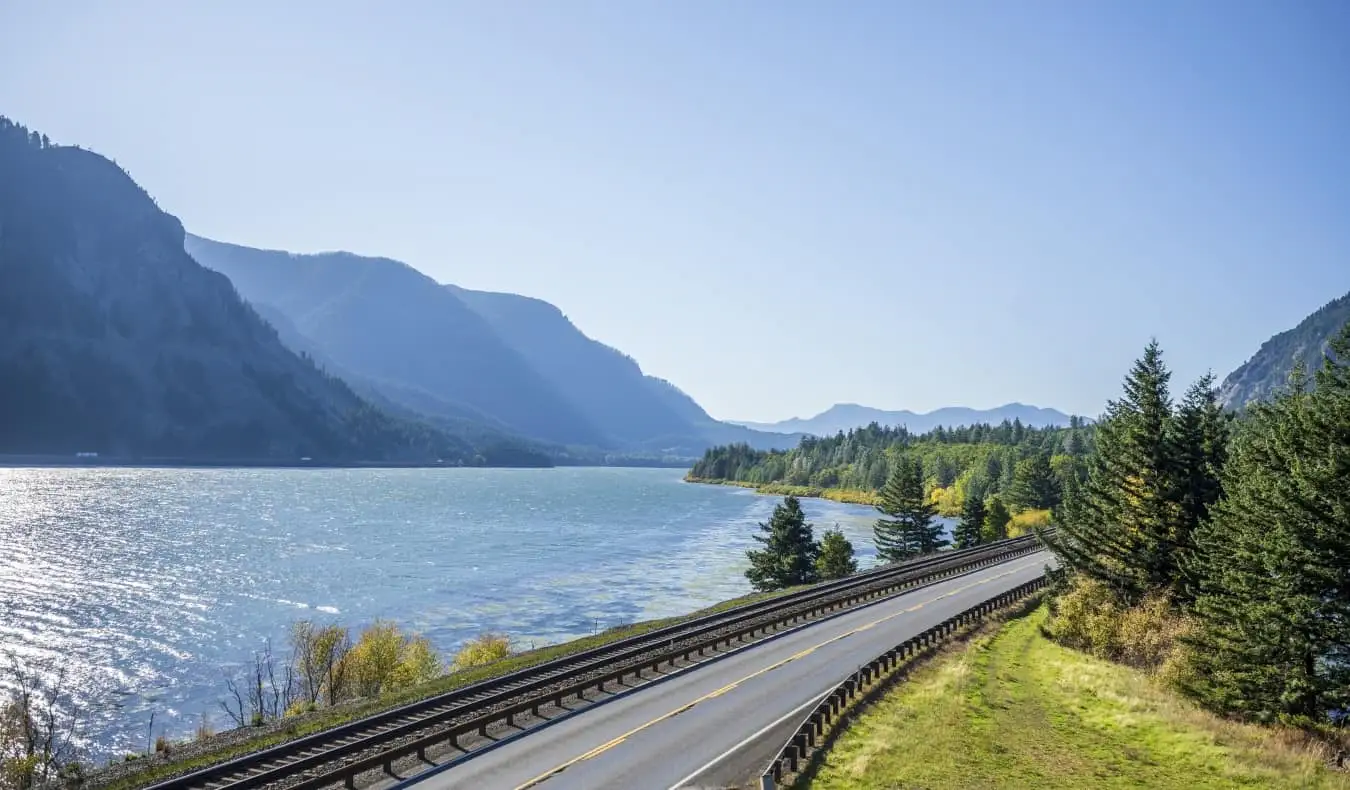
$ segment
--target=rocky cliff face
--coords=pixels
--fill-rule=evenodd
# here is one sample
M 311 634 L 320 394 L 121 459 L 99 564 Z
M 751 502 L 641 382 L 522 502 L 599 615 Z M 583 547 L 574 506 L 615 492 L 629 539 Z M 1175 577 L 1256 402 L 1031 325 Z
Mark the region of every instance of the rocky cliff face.
M 1276 335 L 1264 343 L 1252 358 L 1228 375 L 1221 384 L 1219 390 L 1221 403 L 1230 408 L 1239 409 L 1253 401 L 1267 399 L 1278 389 L 1285 386 L 1296 362 L 1302 362 L 1309 376 L 1320 367 L 1330 339 L 1350 320 L 1350 294 L 1346 294 L 1322 307 L 1291 329 Z

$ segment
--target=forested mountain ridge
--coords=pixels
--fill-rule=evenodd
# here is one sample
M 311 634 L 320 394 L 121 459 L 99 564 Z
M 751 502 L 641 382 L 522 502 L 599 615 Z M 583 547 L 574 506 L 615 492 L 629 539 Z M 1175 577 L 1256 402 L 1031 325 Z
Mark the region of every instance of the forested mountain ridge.
M 0 117 L 0 453 L 66 454 L 86 451 L 117 456 L 260 459 L 473 461 L 473 450 L 465 443 L 419 424 L 393 419 L 356 395 L 346 385 L 285 348 L 272 328 L 244 303 L 226 278 L 197 264 L 183 249 L 184 228 L 112 161 L 77 147 L 55 145 L 41 135 Z
M 1219 400 L 1225 406 L 1232 409 L 1241 409 L 1253 401 L 1266 400 L 1286 384 L 1296 361 L 1301 362 L 1309 373 L 1319 368 L 1331 340 L 1343 325 L 1350 321 L 1350 292 L 1323 306 L 1291 329 L 1273 336 L 1261 346 L 1253 357 L 1229 374 L 1219 386 Z
M 283 314 L 303 338 L 346 374 L 367 381 L 392 400 L 436 418 L 482 420 L 546 442 L 606 447 L 614 443 L 546 380 L 481 317 L 451 292 L 411 267 L 392 259 L 363 257 L 344 252 L 300 255 L 217 242 L 188 234 L 185 248 L 201 263 L 226 275 L 247 300 Z
M 1039 427 L 1068 425 L 1070 416 L 1057 410 L 1014 403 L 983 410 L 964 407 L 944 407 L 924 414 L 906 410 L 890 411 L 850 403 L 838 404 L 811 418 L 795 418 L 775 423 L 736 422 L 757 430 L 791 433 L 797 432 L 820 436 L 831 436 L 841 431 L 845 432 L 874 423 L 886 427 L 904 427 L 913 434 L 925 433 L 941 426 L 992 424 L 1016 420 L 1027 426 Z

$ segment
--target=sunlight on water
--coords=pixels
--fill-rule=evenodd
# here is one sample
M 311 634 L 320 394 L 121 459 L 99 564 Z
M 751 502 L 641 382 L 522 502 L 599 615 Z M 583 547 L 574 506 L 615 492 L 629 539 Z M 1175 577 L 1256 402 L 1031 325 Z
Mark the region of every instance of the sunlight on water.
M 776 500 L 740 489 L 684 484 L 677 470 L 605 469 L 506 470 L 0 469 L 0 648 L 22 662 L 60 664 L 92 713 L 93 747 L 102 755 L 143 748 L 151 712 L 172 737 L 190 734 L 203 711 L 218 721 L 223 669 L 243 662 L 268 638 L 280 647 L 289 621 L 307 617 L 357 626 L 385 616 L 424 632 L 446 653 L 482 630 L 505 630 L 523 647 L 554 642 L 636 620 L 673 615 L 747 592 L 744 552 Z M 864 566 L 870 564 L 873 510 L 807 499 L 803 504 L 819 531 L 837 522 L 855 543 Z

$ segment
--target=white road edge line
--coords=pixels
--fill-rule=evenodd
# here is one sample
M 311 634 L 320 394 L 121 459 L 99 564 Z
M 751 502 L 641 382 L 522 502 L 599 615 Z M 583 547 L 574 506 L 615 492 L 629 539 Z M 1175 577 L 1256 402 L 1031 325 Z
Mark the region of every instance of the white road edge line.
M 675 783 L 669 790 L 678 790 L 700 775 L 778 726 L 789 719 L 816 705 L 835 690 L 832 688 L 796 708 L 754 733 Z

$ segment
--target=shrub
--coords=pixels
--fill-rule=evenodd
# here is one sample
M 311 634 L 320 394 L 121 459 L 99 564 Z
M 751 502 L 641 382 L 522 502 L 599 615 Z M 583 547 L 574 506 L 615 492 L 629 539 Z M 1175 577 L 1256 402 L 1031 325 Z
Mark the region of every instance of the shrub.
M 1051 510 L 1031 509 L 1021 511 L 1012 517 L 1007 527 L 1007 537 L 1016 537 L 1027 534 L 1034 529 L 1048 527 L 1051 520 Z
M 1188 672 L 1188 659 L 1180 643 L 1194 626 L 1189 619 L 1176 613 L 1165 596 L 1159 593 L 1150 594 L 1135 607 L 1126 607 L 1105 584 L 1079 576 L 1073 579 L 1067 590 L 1052 601 L 1052 616 L 1046 627 L 1047 635 L 1064 645 L 1108 659 L 1151 671 L 1169 682 L 1175 682 Z
M 461 649 L 454 659 L 454 669 L 460 670 L 492 663 L 507 657 L 511 654 L 509 637 L 504 634 L 492 633 L 485 633 L 474 639 L 468 641 Z
M 369 697 L 431 680 L 440 674 L 441 664 L 438 654 L 427 639 L 420 635 L 403 633 L 394 622 L 378 620 L 365 630 L 344 660 L 348 665 L 343 674 L 350 679 L 352 695 Z

